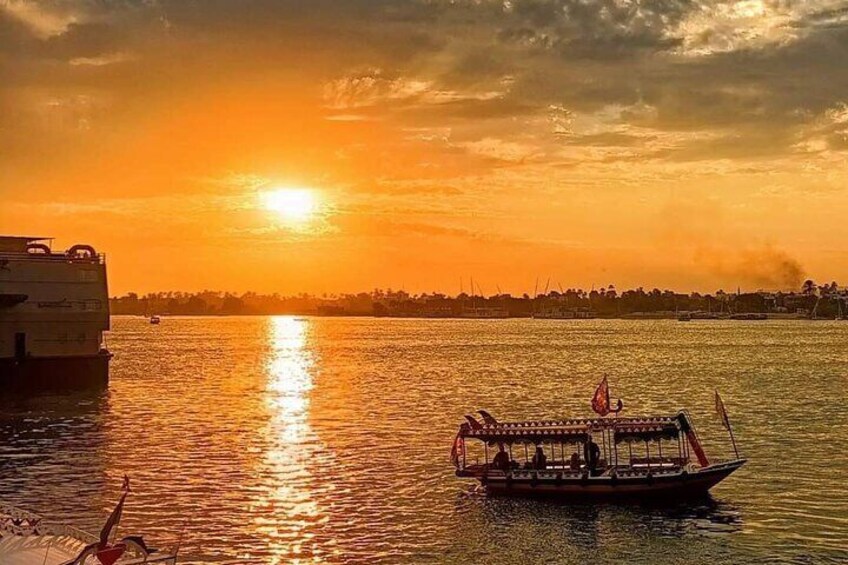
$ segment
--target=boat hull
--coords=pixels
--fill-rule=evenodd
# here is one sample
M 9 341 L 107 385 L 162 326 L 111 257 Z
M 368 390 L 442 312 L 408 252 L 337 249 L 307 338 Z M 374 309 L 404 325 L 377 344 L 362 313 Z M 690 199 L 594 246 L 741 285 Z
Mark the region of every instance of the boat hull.
M 62 391 L 104 388 L 108 385 L 109 375 L 109 363 L 113 354 L 104 351 L 94 355 L 53 357 L 27 357 L 23 359 L 9 358 L 0 358 L 0 393 L 13 392 Z
M 535 473 L 531 471 L 517 471 L 506 475 L 501 472 L 489 472 L 478 478 L 488 494 L 503 496 L 530 496 L 566 498 L 580 500 L 646 500 L 687 498 L 703 496 L 713 487 L 743 465 L 746 460 L 738 460 L 714 465 L 689 472 L 676 471 L 650 475 L 646 474 L 596 477 L 568 475 L 551 471 Z

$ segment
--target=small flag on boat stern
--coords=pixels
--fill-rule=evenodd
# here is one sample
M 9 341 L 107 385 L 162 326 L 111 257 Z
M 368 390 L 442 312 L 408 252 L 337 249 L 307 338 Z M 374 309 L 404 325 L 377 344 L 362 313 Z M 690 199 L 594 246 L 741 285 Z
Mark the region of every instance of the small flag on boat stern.
M 464 438 L 459 435 L 457 435 L 453 443 L 450 455 L 451 462 L 455 467 L 459 468 L 460 458 L 464 452 Z
M 623 407 L 623 403 L 619 398 L 616 408 L 612 408 L 611 405 L 609 387 L 606 375 L 599 384 L 592 399 L 592 409 L 601 416 L 605 416 L 612 412 L 613 413 L 617 413 L 621 411 Z
M 715 405 L 716 411 L 720 418 L 721 418 L 722 424 L 726 429 L 730 430 L 730 425 L 729 418 L 722 400 L 719 394 L 718 389 L 715 392 Z
M 739 459 L 739 453 L 733 432 L 725 406 L 717 390 L 715 392 L 715 405 L 716 411 L 720 417 L 723 425 L 728 431 L 736 458 Z

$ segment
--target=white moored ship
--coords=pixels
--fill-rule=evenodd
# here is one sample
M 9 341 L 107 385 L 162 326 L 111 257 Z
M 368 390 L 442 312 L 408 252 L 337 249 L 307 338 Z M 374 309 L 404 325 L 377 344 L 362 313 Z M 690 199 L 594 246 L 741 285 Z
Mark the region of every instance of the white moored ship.
M 105 258 L 88 245 L 74 245 L 65 251 L 53 252 L 48 238 L 0 236 L 0 392 L 7 390 L 55 388 L 83 388 L 106 385 L 108 381 L 108 368 L 111 355 L 103 346 L 103 332 L 109 330 L 109 307 Z

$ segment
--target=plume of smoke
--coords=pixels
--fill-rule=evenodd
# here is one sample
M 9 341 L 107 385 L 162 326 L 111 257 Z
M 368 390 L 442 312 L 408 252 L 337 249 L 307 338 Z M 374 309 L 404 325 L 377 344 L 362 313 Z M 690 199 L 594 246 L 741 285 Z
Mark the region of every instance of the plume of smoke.
M 697 248 L 695 255 L 695 261 L 720 278 L 753 287 L 778 290 L 798 289 L 802 282 L 805 272 L 800 262 L 784 251 L 768 245 L 758 247 L 729 250 L 719 250 L 707 248 Z

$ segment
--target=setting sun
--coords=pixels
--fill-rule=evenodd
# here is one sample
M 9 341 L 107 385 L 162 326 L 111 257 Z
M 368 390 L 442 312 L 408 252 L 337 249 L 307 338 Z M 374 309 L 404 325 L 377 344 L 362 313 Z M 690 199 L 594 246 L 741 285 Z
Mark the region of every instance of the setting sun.
M 266 210 L 277 213 L 282 218 L 289 221 L 301 223 L 309 221 L 314 216 L 317 206 L 315 194 L 312 190 L 300 188 L 284 188 L 266 192 L 261 195 L 262 204 Z

